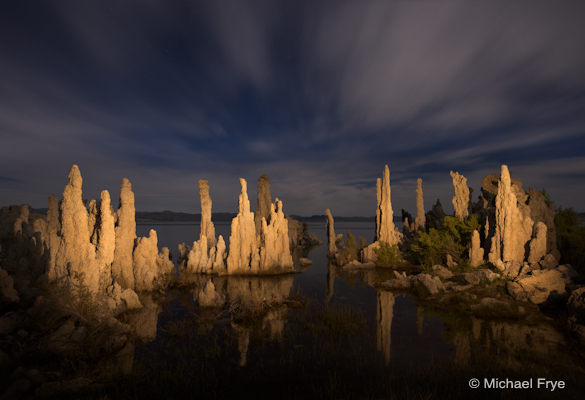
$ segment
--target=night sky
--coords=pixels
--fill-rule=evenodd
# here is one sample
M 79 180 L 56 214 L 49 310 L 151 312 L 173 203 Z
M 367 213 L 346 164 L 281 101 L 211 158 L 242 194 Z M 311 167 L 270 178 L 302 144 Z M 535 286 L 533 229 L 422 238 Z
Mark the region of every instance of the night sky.
M 414 213 L 416 177 L 422 177 L 427 210 L 439 196 L 446 210 L 452 210 L 451 169 L 466 175 L 477 199 L 481 178 L 508 163 L 513 176 L 521 179 L 525 187 L 546 188 L 557 205 L 585 211 L 585 1 L 410 1 L 390 2 L 338 1 L 12 1 L 0 1 L 0 205 L 23 203 L 46 208 L 48 194 L 62 192 L 70 165 L 79 164 L 84 180 L 84 197 L 95 198 L 104 187 L 117 199 L 122 176 L 132 180 L 138 210 L 199 211 L 198 179 L 209 179 L 214 211 L 236 212 L 240 176 L 248 179 L 251 202 L 256 204 L 255 183 L 263 172 L 270 176 L 273 195 L 283 199 L 285 213 L 312 215 L 330 207 L 335 215 L 375 215 L 375 179 L 389 163 L 394 211 L 406 208 Z

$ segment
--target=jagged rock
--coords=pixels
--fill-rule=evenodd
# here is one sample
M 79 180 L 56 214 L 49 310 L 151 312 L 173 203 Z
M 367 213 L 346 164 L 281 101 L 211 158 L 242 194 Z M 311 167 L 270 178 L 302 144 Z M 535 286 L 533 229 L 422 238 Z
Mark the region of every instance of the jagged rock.
M 19 302 L 19 298 L 18 293 L 14 288 L 14 282 L 12 278 L 4 269 L 0 268 L 0 299 L 2 303 L 6 303 Z
M 572 292 L 568 300 L 567 305 L 569 315 L 572 325 L 578 324 L 585 325 L 585 287 L 582 287 Z
M 560 271 L 554 270 L 548 270 L 536 275 L 532 275 L 522 279 L 517 280 L 517 283 L 524 292 L 524 296 L 520 294 L 516 296 L 520 298 L 525 297 L 534 304 L 541 304 L 548 300 L 551 294 L 561 295 L 566 293 L 566 278 Z M 512 292 L 517 293 L 518 289 L 515 285 L 512 288 Z M 510 293 L 515 297 L 515 294 Z
M 135 205 L 134 195 L 130 181 L 124 177 L 121 184 L 120 195 L 120 206 L 117 212 L 117 225 L 115 228 L 115 243 L 114 260 L 112 266 L 112 278 L 124 288 L 135 288 L 133 265 L 133 252 L 135 244 L 136 236 Z
M 400 273 L 396 271 L 393 271 L 394 275 L 394 279 L 388 280 L 379 284 L 380 287 L 388 289 L 401 290 L 409 290 L 412 286 L 412 282 L 410 278 L 404 273 Z
M 199 184 L 200 193 L 201 209 L 200 236 L 205 236 L 207 239 L 207 247 L 212 248 L 216 243 L 215 234 L 215 230 L 214 225 L 211 219 L 212 215 L 212 202 L 211 198 L 209 194 L 209 184 L 207 180 L 199 180 L 198 184 Z
M 224 297 L 222 296 L 216 291 L 215 286 L 211 280 L 210 280 L 205 284 L 204 288 L 199 291 L 197 296 L 197 300 L 200 307 L 219 307 L 223 305 L 225 301 Z
M 440 279 L 448 279 L 452 277 L 453 277 L 453 273 L 448 269 L 440 265 L 434 265 L 432 268 L 433 274 L 437 275 Z
M 157 288 L 161 283 L 172 271 L 173 265 L 169 258 L 169 251 L 167 247 L 163 248 L 161 254 L 158 253 L 158 241 L 156 231 L 151 229 L 148 237 L 141 237 L 136 240 L 136 247 L 133 254 L 135 291 L 151 291 Z
M 326 209 L 327 221 L 327 225 L 328 247 L 328 252 L 329 256 L 334 256 L 337 251 L 336 240 L 336 236 L 334 228 L 334 220 L 331 211 L 328 209 Z
M 247 183 L 244 178 L 240 178 L 241 190 L 239 197 L 239 212 L 233 219 L 231 224 L 230 247 L 227 262 L 227 274 L 238 274 L 259 273 L 260 260 L 254 220 L 254 213 L 250 211 L 250 204 L 247 193 Z
M 103 290 L 111 284 L 112 278 L 112 273 L 111 266 L 114 260 L 115 246 L 115 227 L 114 216 L 112 213 L 109 191 L 103 190 L 100 195 L 99 214 L 96 225 L 95 234 L 96 235 L 97 255 L 98 264 L 100 268 L 99 273 L 100 290 Z
M 459 280 L 472 285 L 485 284 L 494 281 L 499 275 L 495 273 L 488 269 L 482 269 L 476 271 L 465 273 L 457 277 Z
M 452 201 L 455 213 L 455 216 L 464 219 L 468 217 L 469 213 L 470 189 L 467 185 L 467 179 L 462 175 L 457 172 L 449 171 L 452 178 L 454 190 L 455 193 Z
M 529 247 L 529 251 L 528 262 L 532 264 L 538 262 L 546 255 L 547 251 L 547 226 L 542 222 L 537 222 L 534 226 L 534 230 L 535 234 L 534 238 L 530 242 Z
M 391 201 L 390 175 L 388 165 L 385 165 L 382 179 L 378 178 L 376 183 L 377 187 L 377 212 L 376 237 L 377 241 L 386 242 L 392 246 L 400 242 L 402 235 L 396 228 L 393 221 L 393 213 Z
M 362 263 L 356 260 L 354 260 L 344 264 L 342 267 L 343 270 L 367 269 L 375 268 L 376 264 L 372 262 L 370 262 Z
M 261 240 L 260 249 L 260 270 L 267 271 L 281 272 L 294 271 L 294 265 L 289 246 L 288 227 L 288 223 L 282 210 L 282 202 L 275 198 L 275 203 L 271 205 L 270 218 L 270 223 L 266 223 L 266 218 L 262 220 Z
M 472 243 L 469 252 L 470 265 L 475 268 L 483 264 L 484 250 L 480 245 L 480 238 L 478 230 L 474 230 L 472 237 Z
M 500 269 L 508 276 L 516 276 L 525 259 L 525 247 L 527 242 L 531 239 L 532 235 L 533 222 L 529 215 L 529 209 L 525 205 L 523 208 L 516 195 L 522 191 L 519 187 L 512 187 L 510 175 L 507 165 L 502 165 L 501 170 L 501 176 L 496 199 L 495 228 L 494 234 L 489 255 L 489 261 Z
M 426 219 L 424 205 L 423 193 L 422 184 L 422 179 L 418 177 L 417 182 L 416 195 L 417 215 L 415 221 L 414 220 L 415 229 L 425 229 Z
M 209 183 L 205 180 L 199 180 L 201 207 L 201 219 L 199 240 L 194 242 L 190 250 L 184 243 L 179 245 L 180 259 L 179 263 L 183 270 L 193 273 L 225 273 L 225 243 L 221 235 L 216 243 L 215 234 L 215 229 L 211 219 L 212 202 L 209 193 Z
M 558 259 L 560 258 L 558 254 L 556 231 L 554 220 L 555 213 L 554 204 L 548 201 L 544 193 L 536 190 L 533 188 L 528 188 L 528 206 L 530 209 L 530 215 L 535 223 L 541 222 L 545 224 L 547 228 L 546 237 L 546 245 L 547 251 L 553 254 Z
M 82 177 L 77 165 L 73 165 L 68 176 L 68 182 L 64 190 L 61 205 L 61 239 L 56 258 L 56 279 L 67 277 L 72 282 L 77 282 L 88 288 L 91 293 L 96 294 L 99 288 L 99 267 L 96 262 L 95 246 L 90 243 L 90 236 L 88 214 L 82 199 Z
M 457 267 L 458 264 L 456 263 L 451 255 L 452 254 L 447 254 L 446 257 L 446 264 L 448 268 L 452 269 L 456 267 Z
M 436 202 L 433 206 L 430 211 L 426 213 L 426 227 L 425 227 L 427 231 L 432 228 L 435 229 L 441 229 L 443 225 L 443 220 L 446 215 L 442 207 L 441 203 L 438 198 Z
M 257 187 L 257 205 L 256 212 L 254 220 L 255 222 L 256 232 L 259 234 L 261 231 L 262 224 L 261 222 L 263 217 L 267 223 L 270 223 L 271 207 L 272 204 L 269 179 L 267 175 L 263 174 L 258 180 Z

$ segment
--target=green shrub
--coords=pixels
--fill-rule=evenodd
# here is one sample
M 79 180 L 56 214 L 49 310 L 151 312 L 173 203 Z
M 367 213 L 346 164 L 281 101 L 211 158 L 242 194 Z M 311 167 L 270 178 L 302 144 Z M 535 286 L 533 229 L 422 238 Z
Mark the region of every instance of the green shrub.
M 432 228 L 427 232 L 419 231 L 414 243 L 411 244 L 409 255 L 413 262 L 424 266 L 429 267 L 435 264 L 442 264 L 445 262 L 447 255 L 451 256 L 455 262 L 459 263 L 463 262 L 467 256 L 467 250 L 470 246 L 472 235 L 474 230 L 481 231 L 481 225 L 476 214 L 473 214 L 464 221 L 457 217 L 445 216 L 443 223 L 443 227 L 439 230 Z
M 386 242 L 380 242 L 380 248 L 375 249 L 376 259 L 376 266 L 395 266 L 401 263 L 402 257 L 397 245 L 392 246 Z
M 558 209 L 555 218 L 555 224 L 557 236 L 557 242 L 559 250 L 561 254 L 561 262 L 570 264 L 579 272 L 582 277 L 585 276 L 585 227 L 581 225 L 578 214 L 571 208 L 566 209 Z

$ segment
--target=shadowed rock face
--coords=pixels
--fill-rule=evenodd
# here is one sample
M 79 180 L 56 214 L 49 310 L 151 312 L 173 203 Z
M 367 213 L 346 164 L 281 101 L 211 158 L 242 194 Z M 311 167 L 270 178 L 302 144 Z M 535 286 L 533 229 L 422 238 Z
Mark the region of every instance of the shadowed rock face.
M 425 214 L 423 194 L 422 183 L 422 179 L 418 177 L 417 182 L 416 195 L 417 215 L 415 221 L 415 228 L 416 230 L 425 228 L 426 219 Z
M 119 283 L 122 288 L 134 288 L 133 257 L 133 253 L 136 236 L 135 207 L 134 202 L 134 195 L 130 181 L 125 178 L 122 181 L 120 191 L 120 206 L 118 210 L 118 223 L 115 229 L 116 242 L 114 254 L 114 261 L 112 267 L 112 274 L 115 281 Z
M 535 231 L 535 237 L 530 241 L 528 261 L 530 264 L 535 263 L 541 260 L 547 253 L 547 226 L 542 222 L 537 222 L 534 229 Z
M 449 171 L 452 178 L 454 190 L 455 193 L 452 201 L 455 212 L 455 216 L 464 219 L 468 217 L 469 213 L 469 209 L 470 191 L 467 185 L 467 179 L 462 175 L 457 172 Z
M 535 223 L 541 222 L 545 224 L 547 228 L 546 241 L 546 246 L 547 252 L 551 253 L 556 256 L 557 259 L 560 258 L 558 252 L 557 243 L 556 229 L 554 221 L 555 212 L 554 205 L 550 202 L 548 202 L 545 194 L 532 188 L 529 188 L 528 193 L 528 205 L 530 209 L 530 215 Z
M 530 211 L 528 207 L 522 208 L 513 189 L 509 171 L 506 165 L 502 165 L 501 170 L 501 177 L 496 198 L 495 223 L 495 230 L 491 242 L 491 247 L 489 257 L 489 261 L 502 270 L 508 275 L 516 275 L 526 256 L 525 247 L 532 236 L 533 222 L 529 215 Z
M 267 175 L 263 174 L 258 180 L 257 189 L 257 205 L 255 217 L 255 222 L 256 232 L 261 233 L 262 219 L 263 217 L 267 223 L 270 223 L 271 211 L 271 204 L 272 204 L 269 179 Z

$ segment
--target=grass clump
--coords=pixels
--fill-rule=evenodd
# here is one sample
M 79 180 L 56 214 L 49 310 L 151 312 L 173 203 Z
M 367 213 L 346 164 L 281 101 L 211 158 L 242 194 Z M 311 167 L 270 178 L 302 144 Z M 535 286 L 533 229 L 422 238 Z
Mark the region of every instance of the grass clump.
M 390 245 L 389 243 L 381 241 L 379 248 L 375 249 L 376 259 L 376 266 L 395 266 L 401 264 L 403 260 L 402 255 L 397 245 Z

